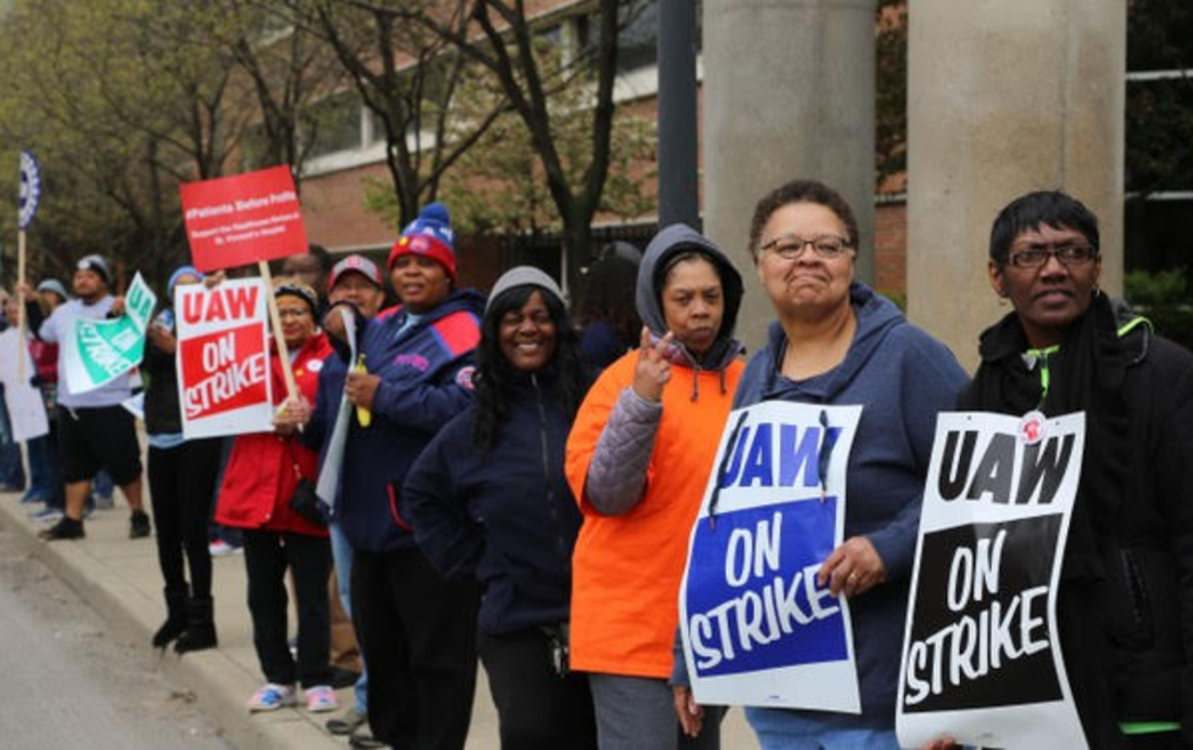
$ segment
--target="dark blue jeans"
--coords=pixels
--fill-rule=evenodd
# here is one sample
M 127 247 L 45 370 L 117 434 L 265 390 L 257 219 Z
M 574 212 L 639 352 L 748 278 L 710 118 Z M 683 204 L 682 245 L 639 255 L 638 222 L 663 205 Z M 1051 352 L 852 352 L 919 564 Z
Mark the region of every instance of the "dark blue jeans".
M 51 433 L 27 442 L 30 472 L 30 484 L 27 495 L 35 499 L 44 501 L 47 507 L 62 509 L 65 505 L 64 488 L 58 466 L 56 442 L 53 426 L 51 423 Z

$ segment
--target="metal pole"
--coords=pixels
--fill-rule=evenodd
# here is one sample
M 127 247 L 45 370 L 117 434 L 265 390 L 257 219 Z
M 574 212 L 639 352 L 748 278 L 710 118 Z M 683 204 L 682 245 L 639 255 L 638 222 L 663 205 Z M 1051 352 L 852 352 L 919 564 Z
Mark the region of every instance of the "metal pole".
M 700 229 L 698 197 L 699 184 L 698 161 L 695 34 L 696 28 L 695 3 L 690 0 L 659 0 L 657 46 L 659 84 L 658 89 L 658 157 L 659 175 L 658 210 L 660 227 L 681 222 Z

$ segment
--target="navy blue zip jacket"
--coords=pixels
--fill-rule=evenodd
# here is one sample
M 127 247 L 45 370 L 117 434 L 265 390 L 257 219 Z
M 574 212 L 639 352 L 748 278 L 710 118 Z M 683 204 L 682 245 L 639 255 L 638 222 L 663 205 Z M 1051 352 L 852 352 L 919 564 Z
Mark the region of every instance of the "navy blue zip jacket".
M 473 290 L 458 290 L 403 331 L 408 317 L 402 310 L 367 321 L 357 316 L 359 351 L 363 353 L 368 371 L 382 378 L 373 401 L 371 426 L 362 429 L 353 409 L 345 451 L 333 521 L 337 521 L 354 550 L 376 553 L 415 548 L 400 487 L 410 466 L 438 431 L 472 402 L 472 352 L 479 340 L 479 322 L 485 299 Z M 339 343 L 321 373 L 317 401 L 303 441 L 324 451 L 334 423 L 346 376 L 347 347 Z
M 857 318 L 857 331 L 844 361 L 831 371 L 797 382 L 783 377 L 778 370 L 788 342 L 778 322 L 770 324 L 767 347 L 752 357 L 735 393 L 734 409 L 769 400 L 838 405 L 862 405 L 863 411 L 847 465 L 848 483 L 844 537 L 867 536 L 884 563 L 888 580 L 850 601 L 851 615 L 863 713 L 859 722 L 876 727 L 893 727 L 910 574 L 915 551 L 924 484 L 932 450 L 937 412 L 953 409 L 969 378 L 948 349 L 907 320 L 893 304 L 859 282 L 851 284 L 851 303 Z M 817 719 L 856 726 L 858 716 L 816 712 Z
M 446 578 L 478 578 L 486 587 L 478 623 L 484 633 L 501 634 L 568 620 L 572 552 L 582 519 L 563 472 L 564 451 L 571 420 L 561 412 L 552 377 L 541 371 L 534 376 L 527 376 L 516 386 L 507 419 L 497 427 L 489 450 L 482 452 L 473 445 L 475 405 L 444 428 L 423 453 L 407 477 L 403 492 L 412 513 L 416 538 L 423 553 Z

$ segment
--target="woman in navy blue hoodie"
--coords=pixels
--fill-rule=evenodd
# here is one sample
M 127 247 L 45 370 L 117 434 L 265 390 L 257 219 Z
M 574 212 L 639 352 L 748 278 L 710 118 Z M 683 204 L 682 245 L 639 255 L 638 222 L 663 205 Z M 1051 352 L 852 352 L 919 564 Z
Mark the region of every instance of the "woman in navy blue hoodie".
M 532 267 L 518 267 L 500 277 L 490 296 L 482 326 L 474 406 L 443 428 L 409 472 L 402 492 L 412 513 L 416 539 L 424 554 L 443 575 L 455 579 L 479 579 L 486 588 L 479 615 L 479 651 L 498 713 L 503 748 L 596 748 L 595 722 L 586 677 L 566 672 L 566 637 L 571 585 L 571 553 L 582 520 L 563 473 L 565 440 L 586 387 L 575 337 L 557 285 L 546 273 Z
M 750 248 L 759 278 L 779 317 L 769 328 L 766 348 L 753 355 L 735 393 L 735 409 L 768 400 L 830 405 L 861 405 L 863 409 L 847 464 L 849 499 L 845 510 L 844 541 L 823 561 L 818 580 L 836 596 L 849 597 L 862 710 L 861 715 L 747 706 L 746 715 L 764 749 L 800 746 L 898 748 L 894 725 L 900 654 L 923 489 L 939 410 L 952 409 L 968 378 L 947 348 L 908 322 L 892 303 L 854 279 L 858 229 L 851 207 L 836 191 L 816 181 L 794 181 L 778 188 L 758 202 L 751 226 Z

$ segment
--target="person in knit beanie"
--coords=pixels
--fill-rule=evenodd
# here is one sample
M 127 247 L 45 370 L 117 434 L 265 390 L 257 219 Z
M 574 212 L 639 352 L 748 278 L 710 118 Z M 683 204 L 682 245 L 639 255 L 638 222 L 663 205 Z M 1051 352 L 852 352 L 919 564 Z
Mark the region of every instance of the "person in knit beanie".
M 406 226 L 392 248 L 388 258 L 387 267 L 392 275 L 396 266 L 425 265 L 423 259 L 429 259 L 442 267 L 450 284 L 454 284 L 457 279 L 454 234 L 450 224 L 450 215 L 446 205 L 434 202 L 423 207 L 417 218 Z

